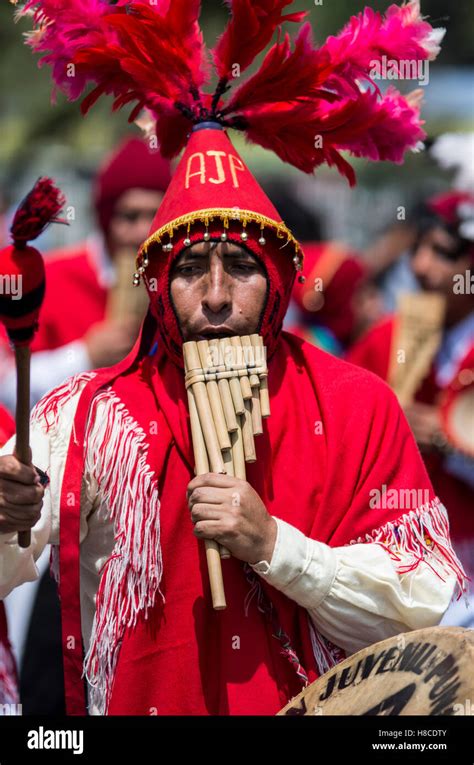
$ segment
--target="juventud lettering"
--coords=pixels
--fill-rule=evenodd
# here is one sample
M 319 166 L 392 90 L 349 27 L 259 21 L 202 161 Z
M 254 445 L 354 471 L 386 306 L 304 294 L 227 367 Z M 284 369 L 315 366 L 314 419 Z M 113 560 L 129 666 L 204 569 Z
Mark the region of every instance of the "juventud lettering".
M 51 749 L 72 750 L 75 755 L 84 753 L 84 732 L 81 730 L 45 730 L 42 725 L 36 730 L 30 730 L 28 733 L 28 740 L 27 745 L 29 749 Z
M 427 643 L 412 643 L 401 649 L 394 647 L 389 650 L 378 653 L 369 654 L 355 666 L 346 668 L 339 674 L 335 674 L 329 678 L 326 690 L 320 697 L 320 701 L 326 701 L 336 689 L 341 690 L 350 686 L 358 684 L 372 675 L 397 671 L 411 672 L 422 677 L 422 681 L 427 683 L 435 677 L 437 680 L 430 692 L 429 697 L 432 705 L 431 714 L 440 714 L 454 703 L 459 685 L 458 669 L 453 656 L 449 655 L 441 659 L 432 655 L 436 652 L 436 645 Z M 393 703 L 397 708 L 398 713 L 401 708 L 400 703 L 405 704 L 411 697 L 415 689 L 415 685 L 409 685 L 392 697 L 383 700 L 375 707 L 367 711 L 366 714 L 376 714 L 386 703 L 389 707 Z
M 437 627 L 425 629 L 393 637 L 365 649 L 341 662 L 293 698 L 279 714 L 288 715 L 312 715 L 317 713 L 322 715 L 351 714 L 375 716 L 432 715 L 458 715 L 460 704 L 465 715 L 465 700 L 473 698 L 474 682 L 471 671 L 474 660 L 474 638 L 469 630 Z

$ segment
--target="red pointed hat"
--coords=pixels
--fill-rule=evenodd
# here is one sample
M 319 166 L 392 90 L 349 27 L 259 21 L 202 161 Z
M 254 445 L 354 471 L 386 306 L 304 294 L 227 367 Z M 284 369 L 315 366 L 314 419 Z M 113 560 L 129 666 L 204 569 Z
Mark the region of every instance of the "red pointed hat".
M 298 243 L 235 149 L 222 125 L 206 121 L 194 126 L 185 151 L 151 227 L 151 234 L 141 247 L 137 260 L 136 284 L 142 275 L 149 293 L 151 309 L 157 320 L 161 338 L 175 362 L 182 365 L 182 336 L 172 305 L 168 287 L 173 263 L 183 249 L 199 241 L 230 241 L 245 247 L 261 262 L 267 276 L 267 296 L 257 330 L 263 336 L 269 358 L 272 354 L 281 329 L 293 286 L 296 271 L 302 269 L 302 254 Z
M 211 54 L 218 83 L 212 95 L 202 90 L 210 78 L 209 57 L 198 22 L 201 0 L 159 0 L 152 4 L 137 0 L 120 0 L 114 5 L 105 0 L 28 0 L 24 10 L 33 12 L 35 28 L 28 42 L 52 68 L 54 83 L 73 100 L 81 96 L 89 82 L 96 84 L 81 104 L 85 113 L 103 93 L 114 95 L 114 109 L 136 102 L 130 118 L 156 138 L 163 156 L 170 159 L 186 149 L 147 238 L 139 251 L 135 281 L 145 278 L 161 335 L 176 363 L 182 363 L 180 333 L 169 297 L 169 266 L 182 248 L 206 238 L 217 239 L 224 236 L 248 247 L 267 269 L 268 294 L 259 329 L 271 352 L 282 324 L 297 269 L 302 267 L 302 254 L 298 244 L 233 147 L 225 130 L 229 127 L 244 132 L 247 140 L 275 152 L 281 159 L 310 174 L 323 163 L 335 166 L 354 185 L 355 173 L 340 151 L 369 159 L 402 162 L 407 150 L 418 148 L 425 135 L 420 117 L 420 90 L 405 97 L 391 86 L 383 95 L 374 79 L 376 67 L 388 56 L 395 68 L 407 59 L 418 61 L 435 59 L 444 30 L 434 30 L 420 15 L 419 0 L 392 7 L 384 15 L 369 8 L 351 19 L 338 35 L 330 38 L 319 48 L 313 44 L 310 23 L 302 24 L 292 45 L 289 34 L 281 35 L 282 22 L 302 23 L 306 12 L 283 13 L 294 0 L 229 0 L 232 16 Z M 243 81 L 240 76 L 271 41 L 276 29 L 279 36 L 255 73 Z M 237 86 L 226 103 L 223 97 L 235 82 Z M 75 77 L 68 76 L 73 65 Z
M 146 255 L 152 243 L 165 244 L 172 240 L 176 230 L 184 227 L 188 235 L 193 224 L 199 222 L 208 226 L 211 220 L 220 219 L 224 229 L 228 229 L 230 221 L 239 221 L 242 225 L 242 238 L 245 242 L 249 235 L 245 230 L 249 223 L 257 224 L 261 232 L 270 229 L 280 238 L 285 238 L 287 243 L 291 243 L 293 251 L 298 251 L 300 246 L 282 220 L 279 214 L 235 149 L 222 125 L 217 122 L 204 121 L 194 127 L 183 155 L 152 224 L 150 236 L 143 245 L 140 252 Z

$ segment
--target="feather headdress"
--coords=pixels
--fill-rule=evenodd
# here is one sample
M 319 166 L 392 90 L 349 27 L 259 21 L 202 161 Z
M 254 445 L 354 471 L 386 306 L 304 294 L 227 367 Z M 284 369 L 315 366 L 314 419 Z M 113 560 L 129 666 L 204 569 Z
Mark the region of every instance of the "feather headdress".
M 300 27 L 294 43 L 280 28 L 283 22 L 302 23 L 306 12 L 284 13 L 293 0 L 226 0 L 232 14 L 227 26 L 209 57 L 198 22 L 200 0 L 155 0 L 154 4 L 137 0 L 118 0 L 113 5 L 105 0 L 29 0 L 19 14 L 32 13 L 34 28 L 27 38 L 31 48 L 42 55 L 41 63 L 51 66 L 55 88 L 65 92 L 72 101 L 84 96 L 81 109 L 85 113 L 103 93 L 114 96 L 114 110 L 132 104 L 129 120 L 153 127 L 163 155 L 172 158 L 184 148 L 192 125 L 209 120 L 243 131 L 247 140 L 273 151 L 283 160 L 310 174 L 322 163 L 333 165 L 354 184 L 354 170 L 340 152 L 346 150 L 355 157 L 401 162 L 407 150 L 416 148 L 425 135 L 422 128 L 419 92 L 406 97 L 392 87 L 383 95 L 377 85 L 375 71 L 385 56 L 393 72 L 402 74 L 402 62 L 432 61 L 437 55 L 444 30 L 434 28 L 420 16 L 419 0 L 401 6 L 391 5 L 384 15 L 369 8 L 351 18 L 342 31 L 317 48 L 314 44 L 308 21 Z M 242 83 L 241 75 L 268 45 L 277 29 L 279 38 L 268 51 L 257 71 Z M 202 90 L 212 77 L 211 60 L 218 81 L 213 94 Z M 237 86 L 227 102 L 223 99 L 233 85 Z

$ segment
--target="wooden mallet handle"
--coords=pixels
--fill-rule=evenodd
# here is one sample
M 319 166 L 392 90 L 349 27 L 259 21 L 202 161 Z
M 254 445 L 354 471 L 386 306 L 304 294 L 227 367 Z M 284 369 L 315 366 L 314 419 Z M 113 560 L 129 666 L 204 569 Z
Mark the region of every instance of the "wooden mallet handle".
M 15 347 L 17 379 L 16 426 L 16 441 L 14 453 L 17 459 L 21 462 L 27 465 L 31 465 L 31 453 L 29 443 L 29 422 L 30 400 L 30 348 L 27 346 Z M 21 548 L 26 548 L 30 546 L 31 542 L 31 535 L 30 531 L 22 531 L 18 533 L 18 543 Z

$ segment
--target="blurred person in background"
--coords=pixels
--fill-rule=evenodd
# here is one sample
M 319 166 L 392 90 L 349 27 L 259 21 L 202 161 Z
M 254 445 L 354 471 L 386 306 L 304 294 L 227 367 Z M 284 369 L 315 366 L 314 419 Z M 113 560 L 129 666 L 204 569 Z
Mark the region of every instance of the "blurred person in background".
M 430 225 L 430 214 L 427 210 L 423 200 L 419 200 L 406 220 L 402 219 L 389 226 L 364 250 L 364 261 L 368 267 L 372 276 L 372 289 L 378 289 L 383 300 L 383 312 L 392 313 L 396 310 L 398 297 L 405 292 L 414 292 L 420 289 L 418 281 L 411 267 L 411 255 L 419 234 L 423 230 L 425 218 L 428 226 Z M 474 189 L 474 132 L 446 133 L 434 139 L 428 138 L 424 141 L 430 158 L 444 171 L 452 171 L 451 185 L 454 190 L 472 193 Z
M 366 269 L 358 252 L 341 242 L 324 241 L 322 222 L 318 215 L 307 209 L 298 198 L 297 190 L 291 184 L 273 181 L 263 185 L 272 201 L 282 213 L 290 228 L 302 243 L 302 248 L 305 255 L 305 266 L 306 282 L 295 282 L 288 314 L 285 319 L 285 328 L 307 341 L 335 355 L 341 355 L 362 320 L 362 311 L 356 313 L 356 297 L 366 275 Z
M 298 312 L 296 323 L 286 328 L 305 340 L 336 355 L 342 355 L 357 329 L 362 313 L 357 311 L 357 294 L 364 281 L 366 270 L 358 253 L 352 250 L 346 245 L 336 242 L 307 242 L 302 244 L 305 257 L 307 278 L 303 284 L 297 283 L 294 288 L 292 298 Z
M 427 375 L 421 380 L 413 402 L 404 407 L 407 418 L 423 454 L 433 485 L 444 503 L 448 506 L 452 536 L 462 562 L 471 578 L 474 574 L 474 433 L 472 429 L 472 409 L 466 411 L 466 438 L 461 447 L 452 443 L 444 405 L 447 399 L 466 394 L 474 383 L 474 195 L 468 192 L 453 191 L 430 198 L 419 221 L 418 236 L 410 258 L 411 269 L 420 290 L 429 293 L 438 293 L 445 298 L 446 308 L 441 344 Z M 397 316 L 391 316 L 381 322 L 356 343 L 348 354 L 348 360 L 374 372 L 384 379 L 388 379 Z M 462 605 L 458 603 L 455 620 L 465 626 L 474 624 L 474 611 L 459 610 Z
M 377 291 L 380 303 L 378 313 L 373 316 L 374 321 L 368 322 L 365 329 L 369 328 L 371 324 L 381 319 L 383 315 L 395 312 L 398 296 L 405 292 L 414 292 L 420 288 L 411 268 L 411 252 L 415 244 L 417 235 L 417 227 L 416 222 L 419 218 L 419 208 L 405 221 L 400 221 L 386 228 L 364 251 L 364 260 L 371 275 L 370 283 L 373 291 Z
M 115 364 L 126 356 L 136 340 L 140 323 L 134 316 L 111 317 L 108 307 L 108 300 L 117 280 L 116 260 L 118 253 L 130 251 L 130 265 L 128 283 L 132 284 L 135 255 L 141 242 L 146 238 L 154 214 L 160 203 L 171 177 L 170 163 L 162 158 L 159 152 L 150 150 L 145 142 L 137 138 L 125 139 L 99 169 L 94 185 L 93 200 L 99 230 L 79 244 L 50 252 L 46 260 L 46 292 L 41 312 L 40 326 L 32 345 L 31 400 L 32 406 L 47 391 L 72 374 Z M 12 411 L 15 405 L 16 381 L 13 356 L 9 353 L 7 363 L 4 357 L 0 375 L 0 398 Z M 7 348 L 7 338 L 3 333 L 3 349 Z

